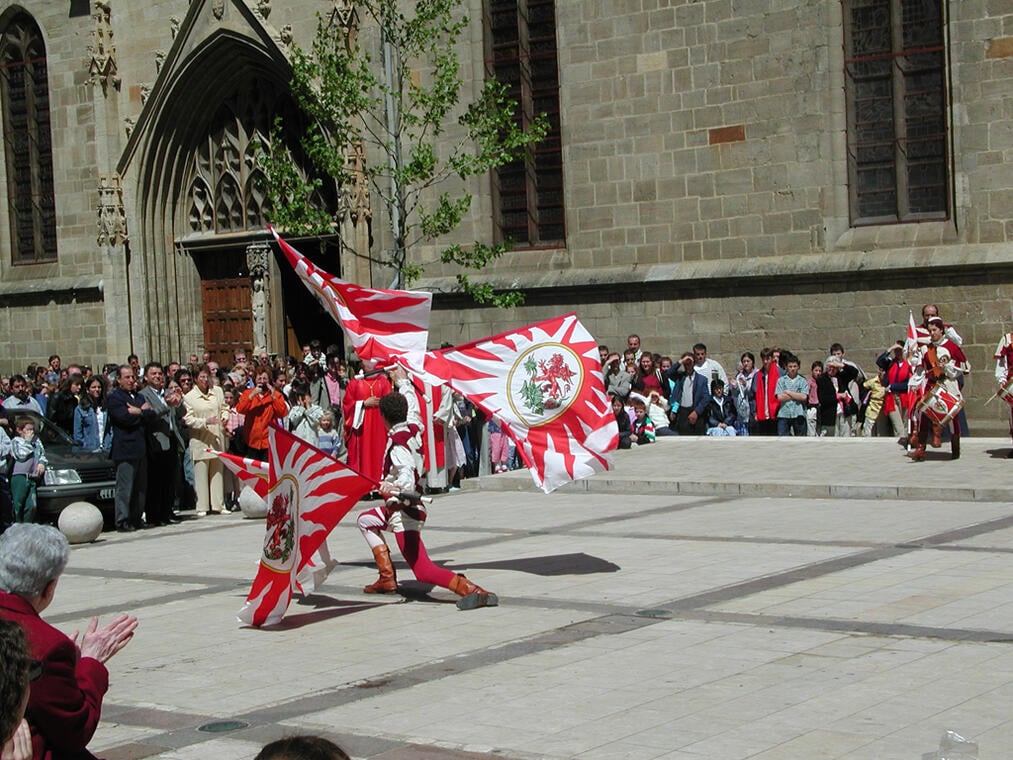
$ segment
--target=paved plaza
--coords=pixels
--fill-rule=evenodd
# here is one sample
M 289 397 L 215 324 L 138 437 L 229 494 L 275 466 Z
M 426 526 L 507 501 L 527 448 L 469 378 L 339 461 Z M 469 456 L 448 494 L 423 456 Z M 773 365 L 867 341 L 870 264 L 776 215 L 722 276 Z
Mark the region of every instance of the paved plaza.
M 47 619 L 69 633 L 89 619 L 127 610 L 141 619 L 137 637 L 110 662 L 111 684 L 92 750 L 110 760 L 137 758 L 247 760 L 271 738 L 310 732 L 335 739 L 353 758 L 653 759 L 931 759 L 948 728 L 978 743 L 979 760 L 1008 758 L 1013 739 L 1013 471 L 1008 440 L 965 438 L 962 459 L 952 462 L 945 447 L 920 464 L 908 461 L 890 439 L 674 439 L 616 454 L 616 469 L 544 496 L 524 471 L 484 477 L 434 501 L 426 536 L 432 559 L 499 593 L 501 606 L 460 613 L 450 592 L 417 584 L 399 562 L 403 596 L 366 597 L 360 587 L 375 578 L 369 552 L 350 516 L 330 535 L 330 553 L 342 563 L 314 595 L 294 602 L 283 625 L 269 631 L 241 627 L 235 620 L 256 569 L 264 526 L 236 515 L 202 518 L 133 534 L 104 534 L 96 544 L 75 547 Z

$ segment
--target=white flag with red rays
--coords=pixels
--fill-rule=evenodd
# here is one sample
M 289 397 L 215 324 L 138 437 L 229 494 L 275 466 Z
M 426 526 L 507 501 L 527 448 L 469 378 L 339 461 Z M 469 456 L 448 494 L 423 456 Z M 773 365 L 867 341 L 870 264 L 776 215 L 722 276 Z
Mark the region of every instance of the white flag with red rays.
M 465 345 L 429 353 L 425 363 L 425 372 L 451 386 L 488 414 L 494 416 L 517 445 L 519 453 L 537 483 L 547 494 L 564 483 L 612 468 L 611 453 L 618 445 L 618 429 L 603 383 L 598 345 L 573 312 Z
M 340 325 L 359 358 L 369 367 L 379 364 L 390 364 L 395 357 L 401 357 L 407 366 L 420 366 L 427 345 L 432 293 L 411 291 L 375 289 L 364 287 L 340 279 L 319 268 L 280 237 L 272 227 L 268 226 L 289 263 L 303 282 L 327 311 Z
M 208 450 L 216 455 L 222 462 L 243 484 L 251 487 L 259 497 L 265 498 L 268 490 L 269 468 L 267 463 L 208 448 Z
M 266 533 L 259 569 L 246 602 L 238 614 L 240 621 L 256 627 L 280 623 L 288 607 L 294 589 L 307 594 L 313 590 L 313 582 L 320 582 L 320 568 L 314 566 L 314 556 L 324 545 L 327 535 L 362 496 L 374 488 L 376 484 L 283 429 L 271 427 L 269 431 L 269 486 L 266 498 L 269 509 L 266 522 Z

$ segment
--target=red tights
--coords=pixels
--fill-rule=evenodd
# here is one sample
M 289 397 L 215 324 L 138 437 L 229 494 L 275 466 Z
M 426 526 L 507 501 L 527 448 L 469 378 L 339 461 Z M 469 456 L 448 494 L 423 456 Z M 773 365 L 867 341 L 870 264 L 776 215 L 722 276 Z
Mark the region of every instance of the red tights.
M 418 581 L 425 583 L 430 583 L 445 588 L 449 588 L 455 573 L 436 565 L 430 560 L 425 546 L 418 531 L 408 530 L 394 534 L 400 551 Z

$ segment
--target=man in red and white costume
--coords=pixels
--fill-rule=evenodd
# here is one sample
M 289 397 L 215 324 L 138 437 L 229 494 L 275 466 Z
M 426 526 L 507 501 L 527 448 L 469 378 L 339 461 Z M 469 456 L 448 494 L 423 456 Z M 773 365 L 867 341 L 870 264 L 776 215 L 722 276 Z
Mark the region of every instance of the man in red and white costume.
M 387 430 L 387 443 L 383 465 L 384 476 L 377 489 L 384 499 L 384 504 L 360 513 L 357 524 L 372 552 L 379 571 L 378 581 L 364 587 L 364 594 L 397 592 L 397 580 L 383 532 L 393 532 L 401 553 L 418 581 L 449 589 L 458 595 L 457 607 L 462 610 L 498 605 L 498 596 L 479 587 L 464 576 L 438 566 L 431 561 L 420 535 L 427 517 L 427 509 L 418 494 L 420 478 L 420 420 L 416 395 L 403 370 L 399 368 L 392 375 L 399 390 L 383 396 L 379 401 L 379 410 Z
M 939 317 L 933 316 L 927 320 L 929 345 L 920 352 L 920 360 L 909 383 L 909 390 L 922 389 L 921 397 L 931 392 L 939 384 L 950 394 L 959 399 L 961 395 L 958 378 L 970 372 L 970 365 L 960 346 L 945 335 L 945 325 Z M 918 424 L 917 447 L 906 454 L 917 462 L 925 459 L 925 449 L 930 430 L 932 431 L 932 444 L 935 448 L 941 445 L 941 429 L 926 415 L 922 414 Z M 960 428 L 955 419 L 952 421 L 951 444 L 952 459 L 960 457 Z
M 1013 333 L 1005 333 L 1000 340 L 993 356 L 996 360 L 995 377 L 1001 391 L 1013 377 Z M 1013 406 L 1010 406 L 1010 430 L 1011 440 L 1013 440 Z M 1013 449 L 1011 449 L 1007 458 L 1013 458 Z

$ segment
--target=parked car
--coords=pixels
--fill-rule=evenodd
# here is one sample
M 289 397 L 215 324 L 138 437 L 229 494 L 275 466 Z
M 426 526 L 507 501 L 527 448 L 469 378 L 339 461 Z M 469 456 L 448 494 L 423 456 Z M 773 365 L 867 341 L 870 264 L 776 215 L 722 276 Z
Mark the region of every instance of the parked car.
M 87 501 L 102 510 L 108 525 L 114 513 L 115 467 L 106 451 L 85 451 L 64 431 L 49 420 L 29 411 L 21 410 L 10 410 L 7 414 L 9 422 L 8 430 L 13 432 L 14 417 L 29 417 L 34 421 L 36 432 L 45 449 L 48 464 L 43 481 L 37 487 L 37 521 L 42 522 L 55 522 L 63 508 L 76 501 Z

